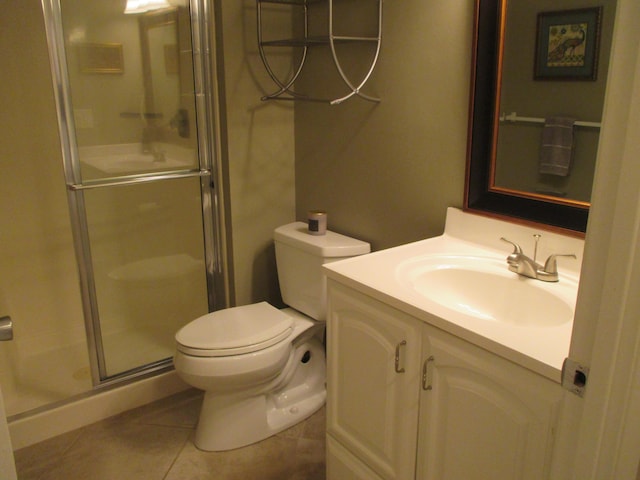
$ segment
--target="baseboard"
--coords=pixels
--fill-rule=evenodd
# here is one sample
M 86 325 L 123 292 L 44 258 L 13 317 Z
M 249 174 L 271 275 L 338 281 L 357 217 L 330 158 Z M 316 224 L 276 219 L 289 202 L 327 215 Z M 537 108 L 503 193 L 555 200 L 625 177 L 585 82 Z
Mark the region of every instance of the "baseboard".
M 9 422 L 9 428 L 13 449 L 16 450 L 96 422 L 120 413 L 152 402 L 190 388 L 177 375 L 174 370 L 144 379 L 102 392 L 96 393 L 57 407 L 20 418 Z

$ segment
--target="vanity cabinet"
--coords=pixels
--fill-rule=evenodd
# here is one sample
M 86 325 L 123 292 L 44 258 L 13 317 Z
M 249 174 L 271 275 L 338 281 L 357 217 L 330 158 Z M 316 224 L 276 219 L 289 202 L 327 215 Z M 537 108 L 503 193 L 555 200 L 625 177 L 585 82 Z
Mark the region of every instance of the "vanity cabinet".
M 561 385 L 329 278 L 327 402 L 327 480 L 397 479 L 440 480 L 532 479 L 540 480 L 548 477 L 556 414 L 562 396 Z
M 419 405 L 421 322 L 381 303 L 367 301 L 366 297 L 341 286 L 330 282 L 330 311 L 327 329 L 327 341 L 329 352 L 327 359 L 328 394 L 327 407 L 328 455 L 327 478 L 335 480 L 354 480 L 383 479 L 400 479 L 413 478 L 415 470 L 415 458 Z
M 509 361 L 440 330 L 425 324 L 422 335 L 424 378 L 421 388 L 417 473 L 416 480 L 467 479 L 507 479 L 538 480 L 548 478 L 556 414 L 562 395 L 560 385 Z

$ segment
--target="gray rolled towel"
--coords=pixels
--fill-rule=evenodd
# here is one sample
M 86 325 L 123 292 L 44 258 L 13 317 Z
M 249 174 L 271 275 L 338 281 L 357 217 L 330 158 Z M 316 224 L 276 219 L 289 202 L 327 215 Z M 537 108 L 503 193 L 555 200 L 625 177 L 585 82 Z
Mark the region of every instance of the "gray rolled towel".
M 564 117 L 547 117 L 542 131 L 540 155 L 539 173 L 561 176 L 568 176 L 573 154 L 574 134 L 574 129 L 575 119 Z

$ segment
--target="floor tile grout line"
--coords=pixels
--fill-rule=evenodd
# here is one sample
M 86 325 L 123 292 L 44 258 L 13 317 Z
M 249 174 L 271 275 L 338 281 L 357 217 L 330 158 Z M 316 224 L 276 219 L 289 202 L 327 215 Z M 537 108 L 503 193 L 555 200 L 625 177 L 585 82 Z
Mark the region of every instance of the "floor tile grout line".
M 167 469 L 161 480 L 166 480 L 168 476 L 178 460 L 189 444 L 191 440 L 193 433 L 194 428 L 191 428 L 192 432 L 192 434 L 188 436 L 187 437 L 181 448 L 179 450 L 171 463 Z
M 76 434 L 74 439 L 67 444 L 61 451 L 55 460 L 49 465 L 47 469 L 43 471 L 38 475 L 37 480 L 41 480 L 44 476 L 63 462 L 65 458 L 69 453 L 74 446 L 78 443 L 80 439 L 86 432 L 87 426 L 76 429 L 77 434 Z

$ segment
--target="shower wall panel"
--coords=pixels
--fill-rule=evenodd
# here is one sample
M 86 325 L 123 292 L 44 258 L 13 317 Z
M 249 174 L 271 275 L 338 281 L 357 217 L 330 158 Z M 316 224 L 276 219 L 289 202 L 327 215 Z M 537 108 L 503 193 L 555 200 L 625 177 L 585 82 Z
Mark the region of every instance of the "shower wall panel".
M 10 315 L 14 323 L 14 341 L 0 343 L 0 382 L 4 396 L 7 415 L 11 416 L 63 400 L 92 389 L 77 269 L 64 183 L 64 178 L 41 6 L 39 0 L 11 0 L 3 3 L 4 14 L 0 16 L 0 55 L 3 59 L 0 95 L 3 113 L 0 117 L 0 261 L 0 315 Z

